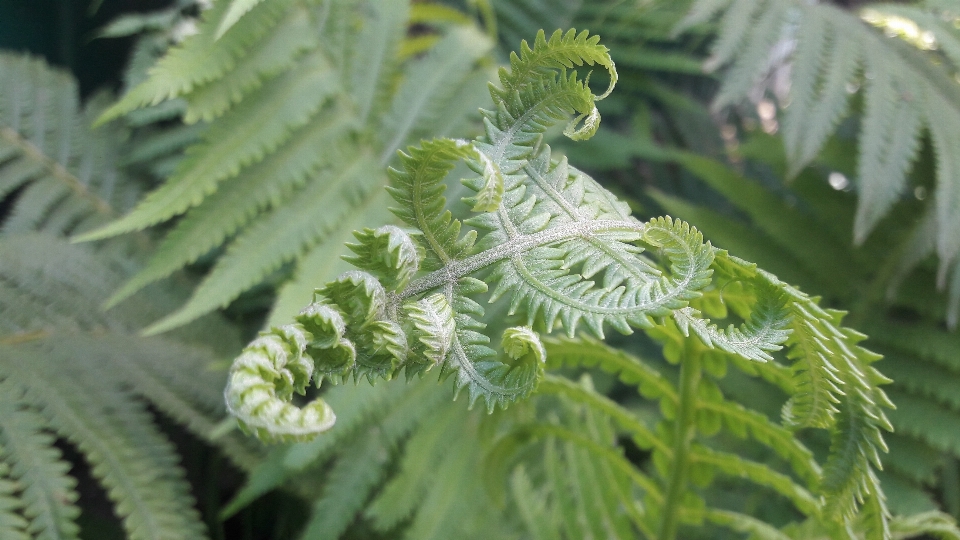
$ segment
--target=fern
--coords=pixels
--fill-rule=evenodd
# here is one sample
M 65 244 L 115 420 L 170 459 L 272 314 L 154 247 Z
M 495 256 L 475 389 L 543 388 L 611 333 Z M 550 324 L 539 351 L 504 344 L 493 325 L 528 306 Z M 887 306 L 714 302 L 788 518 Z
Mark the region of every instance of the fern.
M 188 303 L 146 329 L 150 335 L 181 326 L 236 299 L 279 269 L 293 264 L 296 273 L 309 274 L 317 263 L 327 267 L 340 253 L 341 240 L 323 243 L 340 235 L 349 216 L 366 214 L 374 221 L 383 221 L 386 214 L 379 188 L 387 182 L 382 170 L 400 145 L 428 133 L 450 131 L 462 126 L 472 108 L 456 92 L 467 82 L 475 83 L 487 73 L 480 64 L 490 45 L 469 26 L 451 27 L 423 58 L 402 57 L 410 9 L 407 1 L 372 2 L 343 0 L 332 2 L 297 1 L 234 3 L 222 0 L 202 15 L 197 34 L 176 45 L 151 68 L 149 76 L 100 117 L 102 123 L 156 104 L 185 102 L 184 121 L 210 123 L 169 180 L 141 201 L 131 213 L 81 239 L 103 238 L 148 227 L 183 214 L 144 268 L 112 296 L 107 305 L 114 305 L 146 286 L 194 262 L 212 250 L 225 249 Z
M 865 249 L 848 253 L 835 262 L 838 267 L 846 266 L 857 271 L 836 274 L 835 281 L 838 287 L 833 294 L 844 304 L 853 306 L 858 325 L 874 336 L 874 348 L 885 355 L 881 367 L 894 381 L 888 393 L 898 408 L 890 413 L 890 420 L 896 431 L 889 439 L 891 452 L 885 461 L 884 482 L 895 509 L 930 509 L 936 506 L 922 487 L 939 484 L 935 471 L 944 453 L 955 455 L 956 449 L 950 426 L 956 422 L 956 401 L 950 384 L 956 377 L 956 338 L 943 328 L 939 310 L 930 303 L 936 295 L 928 286 L 917 288 L 927 277 L 922 275 L 903 283 L 902 288 L 910 284 L 910 291 L 885 298 L 884 270 L 897 268 L 899 254 L 884 247 L 894 242 L 896 231 L 885 228 Z M 838 203 L 844 196 L 818 184 L 816 174 L 802 175 L 796 182 L 794 196 L 802 196 L 803 204 L 790 206 L 781 203 L 776 212 L 761 212 L 752 193 L 761 191 L 758 185 L 718 164 L 708 165 L 708 160 L 678 154 L 681 163 L 748 213 L 753 224 L 749 241 L 744 242 L 743 230 L 735 220 L 663 195 L 656 197 L 668 210 L 690 219 L 697 219 L 717 241 L 757 258 L 774 267 L 791 270 L 801 283 L 817 283 L 819 269 L 792 262 L 801 253 L 796 240 L 825 252 L 822 244 L 832 242 L 828 223 L 852 221 L 853 208 Z M 742 153 L 751 159 L 777 161 L 769 149 L 772 141 L 762 144 L 757 139 L 753 146 L 745 145 Z M 902 320 L 895 311 L 887 313 L 877 307 L 888 300 L 901 310 L 920 309 L 923 316 L 914 320 Z M 766 193 L 766 197 L 776 200 L 776 195 Z
M 607 353 L 584 364 L 608 366 L 647 397 L 659 399 L 666 420 L 655 432 L 614 403 L 550 377 L 541 389 L 595 408 L 592 412 L 627 429 L 642 447 L 654 448 L 656 481 L 611 450 L 611 427 L 590 420 L 586 432 L 551 422 L 518 426 L 489 452 L 491 463 L 510 456 L 511 451 L 542 438 L 563 441 L 565 461 L 581 503 L 564 502 L 585 511 L 586 529 L 572 523 L 566 534 L 622 535 L 634 530 L 659 538 L 676 538 L 680 523 L 696 523 L 708 516 L 737 530 L 763 530 L 744 516 L 706 511 L 701 498 L 688 494 L 690 481 L 705 484 L 714 473 L 736 475 L 786 496 L 804 516 L 833 530 L 863 526 L 867 538 L 890 538 L 888 510 L 874 469 L 880 468 L 879 453 L 887 450 L 880 431 L 892 429 L 883 410 L 893 406 L 879 386 L 891 382 L 870 365 L 880 357 L 856 345 L 865 336 L 840 326 L 841 313 L 823 309 L 816 301 L 752 265 L 704 242 L 696 228 L 668 217 L 641 223 L 630 216 L 628 207 L 564 160 L 553 160 L 542 134 L 550 126 L 577 115 L 563 132 L 574 140 L 591 136 L 599 125 L 595 96 L 571 67 L 596 63 L 610 70 L 611 89 L 617 79 L 611 59 L 596 39 L 572 31 L 538 35 L 533 47 L 524 44 L 490 90 L 496 109 L 484 112 L 486 135 L 473 142 L 437 138 L 402 152 L 389 191 L 408 230 L 390 226 L 357 232 L 351 262 L 357 267 L 317 290 L 314 301 L 288 324 L 265 331 L 233 363 L 226 391 L 227 405 L 242 427 L 266 441 L 305 440 L 333 427 L 333 411 L 320 397 L 301 407 L 291 403 L 292 393 L 304 393 L 308 382 L 391 379 L 404 372 L 410 377 L 437 368 L 441 377 L 452 376 L 457 393 L 466 389 L 470 405 L 482 398 L 489 412 L 534 393 L 553 357 L 539 335 L 561 327 L 571 339 L 581 325 L 602 340 L 605 325 L 626 334 L 640 328 L 665 344 L 665 358 L 680 366 L 680 384 L 672 385 L 635 358 Z M 785 429 L 726 401 L 704 370 L 723 371 L 728 358 L 747 371 L 779 380 L 792 396 L 782 411 L 786 426 L 826 428 L 834 440 L 824 466 Z M 806 486 L 766 465 L 694 443 L 696 435 L 712 436 L 727 418 L 741 436 L 747 433 L 785 458 Z M 446 205 L 444 180 L 461 159 L 479 176 L 461 181 L 474 195 L 462 199 L 476 214 L 461 222 Z M 487 291 L 491 283 L 490 302 L 509 296 L 508 314 L 527 324 L 503 329 L 500 350 L 493 349 L 483 307 L 474 299 Z M 375 505 L 382 526 L 390 527 L 411 509 Z M 623 475 L 645 494 L 641 502 L 634 499 L 629 483 L 597 490 L 598 485 Z M 722 329 L 704 316 L 704 310 L 723 319 L 731 312 L 745 322 Z M 790 376 L 775 366 L 774 354 L 786 344 Z M 607 511 L 616 503 L 634 507 L 624 522 Z M 742 294 L 718 303 L 719 292 L 731 285 Z M 657 249 L 661 263 L 643 254 L 645 246 Z M 577 362 L 579 357 L 564 356 L 567 345 L 559 341 L 558 356 Z M 595 342 L 582 356 L 590 357 L 603 347 Z M 351 475 L 366 485 L 375 477 Z M 555 495 L 572 487 L 554 486 Z
M 217 359 L 217 352 L 198 344 L 197 335 L 214 332 L 224 339 L 223 350 L 234 333 L 214 318 L 168 339 L 146 340 L 135 335 L 135 330 L 178 298 L 171 290 L 155 289 L 139 296 L 138 305 L 107 314 L 97 308 L 136 264 L 135 253 L 143 238 L 107 243 L 97 250 L 69 245 L 62 236 L 108 221 L 133 202 L 139 186 L 117 168 L 118 133 L 108 130 L 85 136 L 90 113 L 78 110 L 75 83 L 67 76 L 29 57 L 2 54 L 0 126 L 7 142 L 0 172 L 0 184 L 21 187 L 0 235 L 0 419 L 0 461 L 4 482 L 16 481 L 15 490 L 4 484 L 2 517 L 4 538 L 78 539 L 81 507 L 70 464 L 65 461 L 57 445 L 69 443 L 87 459 L 95 479 L 104 486 L 130 538 L 202 538 L 207 536 L 173 445 L 162 432 L 148 408 L 149 404 L 183 425 L 196 436 L 211 443 L 224 412 L 217 374 L 203 369 Z M 239 467 L 250 468 L 259 458 L 259 452 L 230 435 L 217 442 Z
M 863 104 L 857 173 L 858 207 L 853 229 L 855 243 L 862 244 L 906 191 L 907 175 L 918 154 L 922 133 L 928 133 L 937 156 L 936 189 L 929 211 L 932 243 L 924 255 L 936 252 L 940 260 L 937 286 L 950 289 L 951 326 L 955 326 L 960 297 L 955 286 L 960 249 L 956 194 L 958 190 L 951 149 L 956 143 L 960 126 L 956 82 L 950 79 L 958 58 L 956 29 L 944 24 L 943 17 L 951 17 L 949 10 L 934 2 L 914 6 L 872 5 L 864 8 L 859 17 L 827 4 L 814 5 L 787 0 L 767 2 L 735 1 L 725 5 L 705 0 L 697 3 L 679 29 L 702 23 L 717 13 L 724 13 L 709 68 L 731 65 L 713 107 L 719 108 L 762 93 L 765 77 L 781 60 L 791 63 L 792 84 L 782 119 L 789 177 L 794 177 L 813 160 L 849 109 L 850 88 L 862 87 Z M 786 60 L 772 58 L 768 52 L 774 43 L 780 43 L 794 51 Z M 895 36 L 902 24 L 913 25 L 915 32 L 895 37 L 883 37 L 875 26 Z M 941 48 L 944 64 L 923 49 Z M 905 269 L 914 268 L 907 259 Z
M 12 210 L 5 218 L 1 229 L 7 233 L 42 230 L 55 234 L 68 234 L 102 224 L 116 216 L 116 208 L 139 196 L 136 183 L 126 182 L 114 164 L 118 142 L 123 133 L 101 132 L 92 138 L 85 135 L 86 122 L 96 110 L 95 101 L 91 111 L 79 112 L 76 83 L 65 74 L 49 69 L 40 60 L 4 54 L 0 60 L 0 71 L 4 81 L 0 108 L 0 197 L 5 198 L 20 189 Z

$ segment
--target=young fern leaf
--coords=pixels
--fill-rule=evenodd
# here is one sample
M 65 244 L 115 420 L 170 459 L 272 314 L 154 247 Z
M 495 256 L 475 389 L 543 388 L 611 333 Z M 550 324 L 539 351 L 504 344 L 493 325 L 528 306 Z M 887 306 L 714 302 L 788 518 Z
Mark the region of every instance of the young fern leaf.
M 543 35 L 512 58 L 511 71 L 500 70 L 500 86 L 490 88 L 496 110 L 484 111 L 486 135 L 473 142 L 435 138 L 403 153 L 388 190 L 398 205 L 393 210 L 416 234 L 394 227 L 358 233 L 352 261 L 363 271 L 351 271 L 316 291 L 314 302 L 289 325 L 271 329 L 247 348 L 232 368 L 226 398 L 242 423 L 266 439 L 306 436 L 310 423 L 317 433 L 328 427 L 319 399 L 301 414 L 289 401 L 292 391 L 302 392 L 309 379 L 339 382 L 346 376 L 391 379 L 399 372 L 420 373 L 439 363 L 441 376 L 454 374 L 457 391 L 466 388 L 471 403 L 482 397 L 490 410 L 530 394 L 543 374 L 544 349 L 533 327 L 550 330 L 559 325 L 572 337 L 582 321 L 593 334 L 603 338 L 605 323 L 623 333 L 655 326 L 654 319 L 672 314 L 707 341 L 751 359 L 766 360 L 787 336 L 780 292 L 759 303 L 759 314 L 740 329 L 719 330 L 685 307 L 710 283 L 717 251 L 692 226 L 666 217 L 642 223 L 630 216 L 629 208 L 579 170 L 551 159 L 549 147 L 541 142 L 544 130 L 574 114 L 587 119 L 580 129 L 568 124 L 567 135 L 576 140 L 596 130 L 595 97 L 571 66 L 598 63 L 615 72 L 605 48 L 584 33 L 557 32 L 548 40 Z M 484 334 L 484 310 L 474 297 L 487 291 L 487 283 L 496 284 L 489 301 L 511 296 L 510 312 L 524 315 L 528 326 L 506 330 L 500 353 L 490 346 L 491 337 Z M 463 222 L 454 218 L 443 196 L 445 177 L 461 159 L 482 176 L 462 182 L 478 195 L 465 200 L 485 211 Z M 642 255 L 641 243 L 657 249 L 670 264 L 666 271 Z M 471 276 L 485 270 L 490 273 L 483 282 Z
M 833 444 L 823 469 L 787 430 L 725 403 L 714 385 L 694 375 L 678 388 L 631 359 L 608 353 L 592 360 L 638 386 L 642 394 L 660 400 L 666 416 L 693 419 L 711 434 L 724 422 L 746 422 L 753 437 L 788 460 L 807 487 L 762 464 L 685 443 L 672 448 L 621 409 L 549 378 L 545 391 L 581 401 L 596 412 L 610 415 L 644 446 L 653 448 L 658 469 L 704 466 L 721 473 L 740 476 L 785 495 L 804 515 L 867 527 L 875 538 L 888 538 L 888 514 L 873 470 L 886 448 L 879 431 L 891 428 L 882 410 L 893 405 L 878 386 L 890 381 L 869 365 L 880 357 L 857 346 L 863 336 L 840 326 L 841 313 L 822 309 L 813 298 L 705 241 L 696 228 L 667 216 L 639 223 L 622 202 L 564 159 L 554 160 L 542 137 L 546 129 L 575 115 L 584 127 L 567 126 L 566 135 L 577 140 L 596 130 L 595 95 L 571 67 L 593 62 L 614 68 L 608 57 L 597 57 L 600 44 L 583 34 L 557 32 L 548 41 L 541 32 L 532 48 L 525 45 L 490 91 L 496 109 L 483 111 L 486 134 L 474 141 L 435 139 L 401 153 L 388 190 L 397 205 L 392 210 L 410 229 L 389 226 L 356 233 L 350 259 L 357 268 L 316 290 L 314 300 L 291 324 L 272 328 L 248 346 L 232 367 L 225 396 L 241 424 L 266 440 L 305 439 L 328 428 L 333 416 L 320 398 L 300 410 L 289 401 L 293 392 L 303 393 L 308 382 L 391 379 L 401 373 L 417 376 L 439 365 L 440 377 L 453 376 L 457 393 L 465 389 L 471 405 L 481 398 L 490 411 L 525 397 L 538 388 L 553 340 L 544 345 L 538 333 L 562 328 L 571 339 L 581 326 L 602 340 L 605 325 L 626 334 L 641 328 L 682 344 L 666 357 L 680 362 L 678 350 L 688 348 L 696 356 L 712 348 L 758 364 L 773 361 L 773 353 L 786 345 L 794 380 L 782 382 L 792 396 L 784 409 L 784 423 L 791 427 L 816 427 L 832 430 Z M 587 478 L 606 473 L 578 455 L 586 451 L 609 457 L 611 470 L 625 471 L 665 508 L 662 526 L 635 519 L 635 526 L 675 536 L 679 515 L 696 516 L 695 502 L 682 498 L 684 479 L 671 474 L 668 489 L 662 492 L 618 455 L 589 438 L 558 426 L 536 426 L 515 437 L 554 436 L 569 442 L 566 459 Z M 735 281 L 745 292 L 728 303 L 744 323 L 722 329 L 703 316 L 691 302 Z M 443 197 L 448 175 L 461 160 L 479 176 L 461 181 L 475 195 L 462 199 L 476 214 L 461 222 Z M 509 296 L 508 313 L 526 324 L 504 330 L 495 349 L 479 300 L 490 286 L 489 303 Z M 749 528 L 743 520 L 717 514 L 716 519 L 736 528 Z M 698 402 L 720 404 L 696 413 Z M 862 504 L 866 509 L 862 520 L 853 521 Z M 660 257 L 658 261 L 645 255 L 648 248 Z

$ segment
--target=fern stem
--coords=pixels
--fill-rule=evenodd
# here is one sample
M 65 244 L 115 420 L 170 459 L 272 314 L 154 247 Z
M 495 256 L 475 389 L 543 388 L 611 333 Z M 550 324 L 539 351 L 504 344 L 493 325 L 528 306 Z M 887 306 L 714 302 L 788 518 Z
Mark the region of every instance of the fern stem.
M 674 423 L 674 449 L 670 477 L 663 509 L 658 540 L 675 540 L 679 523 L 682 501 L 686 492 L 688 476 L 690 450 L 691 444 L 696 434 L 695 416 L 696 412 L 696 398 L 701 375 L 701 359 L 697 344 L 692 340 L 684 340 L 684 355 L 681 361 L 679 393 L 680 401 Z
M 72 174 L 62 165 L 48 156 L 39 148 L 23 137 L 17 131 L 3 125 L 0 129 L 0 136 L 11 144 L 19 148 L 22 153 L 32 160 L 40 163 L 54 177 L 61 181 L 79 197 L 89 200 L 97 212 L 113 218 L 116 215 L 112 206 L 102 199 L 93 194 L 82 181 Z
M 944 461 L 942 485 L 942 496 L 945 508 L 952 516 L 956 517 L 960 516 L 960 469 L 956 458 L 952 456 L 947 456 Z
M 415 280 L 406 288 L 396 296 L 396 302 L 400 302 L 412 296 L 441 286 L 448 283 L 454 283 L 460 279 L 501 260 L 522 254 L 536 247 L 577 237 L 589 238 L 594 233 L 621 231 L 643 233 L 646 228 L 644 224 L 615 220 L 596 220 L 572 223 L 568 226 L 548 229 L 529 235 L 520 235 L 492 248 L 461 260 L 454 260 L 442 268 Z
M 0 345 L 17 345 L 46 338 L 50 335 L 50 332 L 45 330 L 35 331 L 21 332 L 10 335 L 3 336 L 0 340 Z
M 849 310 L 849 314 L 845 318 L 845 325 L 854 328 L 859 328 L 873 314 L 873 310 L 878 303 L 883 303 L 886 291 L 900 267 L 909 246 L 906 242 L 901 242 L 890 254 L 863 290 L 857 296 L 857 300 Z

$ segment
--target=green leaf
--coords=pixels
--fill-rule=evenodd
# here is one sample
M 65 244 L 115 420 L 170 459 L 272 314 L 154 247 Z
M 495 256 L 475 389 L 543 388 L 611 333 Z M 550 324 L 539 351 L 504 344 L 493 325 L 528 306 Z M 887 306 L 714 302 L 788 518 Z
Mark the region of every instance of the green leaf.
M 220 39 L 241 17 L 252 9 L 263 0 L 232 0 L 229 7 L 216 31 L 215 39 Z

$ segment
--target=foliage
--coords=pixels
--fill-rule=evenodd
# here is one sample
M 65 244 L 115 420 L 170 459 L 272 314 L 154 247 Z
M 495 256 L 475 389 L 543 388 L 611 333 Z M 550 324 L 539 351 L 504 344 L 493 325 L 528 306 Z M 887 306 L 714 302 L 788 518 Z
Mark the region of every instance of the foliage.
M 757 118 L 750 108 L 734 108 L 721 116 L 726 152 L 702 146 L 705 137 L 694 130 L 710 124 L 710 112 L 693 102 L 687 109 L 646 112 L 654 107 L 636 102 L 618 113 L 629 127 L 604 140 L 606 163 L 591 161 L 593 167 L 613 169 L 604 176 L 608 182 L 619 175 L 640 173 L 657 191 L 620 183 L 627 192 L 662 210 L 697 223 L 711 239 L 804 288 L 822 292 L 826 304 L 851 310 L 850 324 L 873 336 L 873 348 L 886 357 L 878 366 L 895 381 L 888 392 L 899 408 L 889 414 L 896 431 L 887 438 L 891 449 L 881 476 L 892 510 L 908 513 L 944 507 L 957 516 L 955 462 L 951 449 L 955 410 L 945 391 L 952 386 L 956 336 L 946 329 L 953 324 L 954 312 L 947 306 L 953 295 L 936 292 L 933 287 L 938 268 L 928 259 L 935 246 L 936 225 L 931 198 L 938 156 L 923 137 L 909 177 L 911 187 L 859 249 L 851 249 L 849 237 L 859 207 L 852 197 L 859 192 L 856 181 L 845 188 L 846 178 L 857 179 L 856 145 L 864 145 L 861 114 L 867 114 L 862 101 L 852 97 L 849 120 L 843 122 L 806 167 L 796 167 L 789 190 L 777 184 L 795 167 L 790 156 L 789 123 L 800 117 L 790 111 L 811 112 L 790 102 L 777 116 Z M 794 69 L 774 69 L 754 87 L 781 97 L 785 75 L 803 76 Z M 901 46 L 864 29 L 866 42 L 881 40 L 894 49 Z M 715 28 L 700 24 L 687 39 L 711 33 Z M 763 93 L 751 93 L 750 98 L 761 101 L 758 110 L 770 105 Z M 857 28 L 831 37 L 846 40 L 860 35 Z M 621 82 L 638 80 L 621 63 Z M 937 61 L 938 50 L 909 52 Z M 886 29 L 889 34 L 895 22 L 910 31 L 909 20 L 893 20 Z M 727 166 L 701 157 L 705 154 L 720 155 Z M 701 155 L 679 152 L 659 145 L 685 147 Z M 767 133 L 779 129 L 777 138 L 759 135 L 759 123 Z M 570 156 L 590 156 L 600 150 L 589 148 Z M 735 69 L 719 73 L 722 80 L 738 75 Z M 825 43 L 824 58 L 839 54 Z M 744 398 L 743 390 L 732 385 L 724 387 Z M 931 66 L 926 75 L 931 78 L 939 67 Z M 792 33 L 793 18 L 783 26 Z M 854 93 L 858 84 L 851 84 L 845 91 Z M 746 55 L 747 44 L 741 44 L 740 54 Z M 880 6 L 879 11 L 900 7 Z M 833 189 L 825 181 L 829 174 Z
M 868 5 L 858 16 L 831 5 L 790 0 L 716 2 L 705 0 L 696 3 L 678 30 L 700 23 L 722 12 L 719 33 L 706 66 L 711 69 L 730 65 L 712 106 L 720 108 L 750 96 L 757 103 L 779 70 L 789 70 L 789 84 L 774 89 L 784 109 L 781 122 L 788 164 L 787 177 L 794 177 L 819 154 L 824 144 L 850 108 L 850 95 L 860 89 L 862 108 L 856 178 L 858 205 L 853 227 L 855 243 L 861 244 L 908 190 L 908 173 L 918 154 L 923 137 L 928 137 L 936 153 L 936 187 L 932 192 L 927 226 L 918 229 L 909 242 L 924 252 L 904 261 L 908 266 L 935 251 L 940 261 L 937 276 L 938 288 L 951 288 L 950 327 L 956 327 L 960 310 L 960 196 L 954 149 L 960 137 L 960 93 L 953 78 L 960 63 L 960 35 L 954 22 L 960 15 L 953 4 L 933 1 L 912 5 Z
M 0 172 L 0 227 L 0 309 L 9 328 L 0 345 L 0 537 L 101 537 L 83 518 L 89 506 L 72 450 L 78 449 L 111 497 L 130 537 L 200 537 L 225 535 L 208 513 L 215 501 L 194 502 L 167 435 L 187 430 L 250 472 L 247 484 L 223 510 L 222 517 L 260 512 L 279 527 L 297 508 L 270 509 L 255 499 L 274 489 L 287 490 L 310 505 L 300 538 L 907 538 L 919 535 L 960 539 L 955 523 L 938 506 L 960 515 L 955 425 L 955 336 L 943 329 L 946 298 L 935 293 L 930 255 L 944 232 L 935 201 L 915 202 L 888 188 L 912 183 L 933 189 L 934 162 L 945 163 L 928 99 L 897 104 L 893 120 L 879 111 L 885 87 L 928 91 L 952 104 L 951 29 L 925 15 L 944 6 L 871 6 L 862 19 L 900 37 L 889 40 L 840 9 L 781 1 L 697 3 L 682 34 L 671 35 L 691 2 L 525 0 L 436 3 L 357 0 L 220 0 L 212 4 L 182 0 L 165 12 L 121 18 L 102 35 L 142 33 L 124 80 L 126 95 L 105 114 L 98 97 L 79 115 L 68 79 L 19 57 L 2 66 L 17 92 L 0 91 L 22 120 L 4 120 Z M 493 56 L 471 18 L 510 49 L 539 27 L 586 27 L 604 36 L 609 52 L 587 33 L 541 35 L 502 68 L 478 139 L 434 139 L 394 152 L 423 137 L 462 135 L 482 95 Z M 262 455 L 217 423 L 224 412 L 220 358 L 236 356 L 236 329 L 258 325 L 265 307 L 272 326 L 242 352 L 230 373 L 227 406 L 250 432 L 277 443 Z M 860 155 L 881 155 L 869 173 L 883 182 L 858 181 L 861 215 L 874 220 L 858 249 L 847 246 L 857 207 L 848 195 L 822 185 L 826 171 L 855 176 L 851 139 L 859 135 Z M 735 105 L 748 93 L 770 129 L 767 90 L 782 98 L 781 139 L 749 137 L 752 111 Z M 717 27 L 701 23 L 727 8 L 714 50 L 743 30 L 719 76 L 702 74 L 702 56 Z M 919 79 L 862 69 L 893 49 Z M 155 249 L 149 233 L 133 232 L 94 245 L 67 245 L 62 235 L 94 237 L 154 226 L 165 237 Z M 836 73 L 860 83 L 864 99 L 828 92 Z M 814 298 L 706 241 L 700 231 L 720 245 L 825 298 Z M 682 218 L 633 219 L 632 208 L 664 208 Z M 347 267 L 340 255 L 357 268 L 324 286 L 298 316 L 312 288 Z M 906 14 L 937 35 L 931 43 L 894 15 Z M 388 177 L 399 222 L 385 225 Z M 863 335 L 841 324 L 865 330 L 884 359 L 860 347 Z M 234 325 L 204 314 L 229 303 Z M 865 122 L 906 127 L 879 137 Z M 819 57 L 803 71 L 802 51 L 813 46 Z M 830 32 L 840 21 L 860 25 L 841 36 Z M 450 389 L 447 379 L 468 399 L 449 403 Z M 397 378 L 403 371 L 406 383 L 346 385 Z M 89 134 L 84 126 L 98 115 L 105 123 Z M 161 185 L 130 211 L 141 190 Z M 772 35 L 781 54 L 768 63 Z M 143 325 L 164 337 L 136 336 Z M 738 8 L 746 28 L 728 22 Z
M 179 299 L 173 291 L 156 288 L 139 295 L 137 305 L 103 314 L 98 307 L 139 263 L 131 254 L 144 239 L 108 243 L 96 248 L 69 245 L 63 236 L 107 222 L 135 201 L 139 186 L 116 167 L 117 132 L 105 131 L 88 134 L 85 126 L 96 110 L 78 110 L 76 86 L 70 77 L 26 56 L 0 55 L 0 155 L 0 181 L 13 202 L 0 233 L 0 463 L 5 487 L 0 529 L 3 538 L 78 539 L 81 507 L 71 466 L 63 457 L 63 440 L 80 452 L 112 500 L 129 538 L 205 538 L 207 534 L 172 443 L 158 426 L 151 408 L 175 419 L 198 438 L 213 442 L 214 431 L 226 411 L 217 396 L 221 378 L 207 368 L 237 335 L 219 319 L 209 317 L 190 329 L 164 338 L 141 338 L 136 330 Z M 236 464 L 249 469 L 259 460 L 259 452 L 232 436 L 216 441 Z M 203 343 L 200 336 L 215 334 L 225 341 L 219 346 Z
M 890 269 L 896 267 L 898 255 L 881 247 L 893 243 L 908 231 L 882 231 L 860 252 L 850 252 L 835 244 L 827 223 L 852 221 L 854 209 L 846 194 L 819 185 L 816 174 L 800 175 L 791 194 L 804 202 L 791 207 L 764 191 L 754 182 L 720 164 L 691 155 L 678 155 L 677 160 L 748 213 L 755 230 L 747 234 L 739 220 L 662 194 L 656 198 L 669 212 L 700 222 L 717 241 L 791 274 L 798 283 L 825 283 L 821 273 L 847 268 L 843 274 L 834 274 L 830 294 L 853 308 L 857 324 L 875 336 L 877 351 L 884 353 L 883 370 L 894 379 L 889 391 L 898 408 L 890 414 L 896 432 L 888 437 L 892 452 L 884 461 L 894 489 L 888 489 L 894 508 L 918 510 L 936 507 L 922 487 L 935 484 L 935 468 L 941 465 L 941 452 L 956 455 L 948 434 L 956 411 L 945 390 L 954 378 L 956 338 L 943 328 L 942 301 L 931 288 L 929 273 L 920 274 L 900 286 L 900 293 L 890 298 L 894 311 L 883 310 L 887 289 L 883 284 Z M 775 140 L 757 136 L 740 151 L 751 159 L 764 160 L 776 155 Z M 826 268 L 796 263 L 803 252 L 810 249 L 835 254 Z M 916 312 L 916 317 L 904 318 L 903 312 Z M 773 160 L 779 166 L 786 162 Z
M 151 335 L 179 326 L 225 305 L 293 263 L 298 277 L 281 296 L 275 309 L 284 316 L 317 278 L 338 265 L 339 247 L 353 228 L 385 219 L 382 169 L 402 144 L 428 134 L 457 130 L 474 107 L 471 89 L 488 76 L 480 62 L 490 46 L 469 24 L 452 25 L 439 41 L 404 37 L 409 20 L 432 23 L 428 13 L 402 0 L 379 2 L 352 0 L 326 2 L 285 0 L 255 3 L 242 18 L 243 5 L 222 1 L 203 14 L 195 35 L 185 38 L 150 69 L 148 78 L 134 87 L 99 119 L 103 123 L 142 107 L 175 101 L 185 102 L 185 123 L 206 123 L 199 142 L 191 146 L 171 177 L 125 217 L 80 238 L 90 240 L 142 229 L 184 214 L 157 248 L 148 264 L 112 296 L 108 304 L 113 306 L 149 284 L 166 277 L 213 251 L 222 253 L 186 305 L 146 329 Z
M 491 91 L 496 110 L 484 111 L 486 134 L 473 143 L 439 138 L 409 149 L 391 175 L 395 212 L 412 230 L 389 227 L 358 233 L 353 263 L 358 267 L 316 291 L 314 301 L 289 324 L 265 331 L 234 361 L 226 392 L 228 405 L 244 427 L 266 441 L 307 439 L 333 427 L 334 413 L 320 397 L 300 408 L 290 400 L 312 381 L 338 383 L 348 376 L 391 379 L 402 371 L 415 376 L 439 365 L 440 376 L 454 375 L 456 390 L 467 388 L 470 404 L 482 397 L 490 411 L 538 390 L 590 406 L 622 423 L 642 448 L 653 448 L 656 481 L 611 449 L 610 426 L 577 430 L 548 420 L 515 423 L 485 457 L 490 467 L 502 467 L 524 445 L 541 438 L 568 443 L 568 454 L 545 468 L 587 468 L 574 493 L 597 491 L 601 499 L 633 509 L 613 528 L 659 538 L 675 538 L 681 523 L 700 524 L 704 519 L 738 530 L 773 535 L 777 528 L 727 509 L 705 509 L 705 501 L 689 492 L 690 481 L 707 486 L 715 474 L 734 474 L 784 495 L 821 532 L 838 538 L 856 529 L 868 538 L 890 538 L 890 518 L 874 467 L 880 468 L 881 429 L 891 429 L 882 408 L 892 406 L 878 385 L 890 382 L 870 365 L 880 357 L 856 345 L 865 336 L 840 326 L 841 313 L 820 308 L 817 301 L 751 265 L 705 243 L 696 229 L 667 217 L 640 224 L 614 196 L 563 160 L 552 160 L 542 133 L 571 114 L 579 114 L 563 132 L 572 139 L 587 138 L 599 127 L 593 94 L 569 67 L 597 63 L 610 69 L 610 92 L 617 79 L 610 57 L 596 39 L 572 31 L 538 36 L 532 49 L 524 43 Z M 824 467 L 788 429 L 725 399 L 707 373 L 721 378 L 732 358 L 736 366 L 750 374 L 765 373 L 791 397 L 783 409 L 784 426 L 826 428 L 833 436 Z M 648 429 L 638 417 L 596 393 L 554 376 L 544 378 L 542 362 L 603 367 L 649 398 L 660 399 L 664 420 L 656 430 Z M 667 383 L 639 359 L 607 350 L 598 343 L 554 341 L 546 348 L 538 335 L 560 325 L 572 339 L 580 322 L 601 339 L 605 323 L 625 334 L 638 327 L 665 344 L 665 358 L 680 365 L 680 384 Z M 727 423 L 741 437 L 748 433 L 789 461 L 799 481 L 764 464 L 709 448 L 699 436 L 713 436 Z M 505 329 L 500 353 L 487 346 L 495 334 L 481 320 L 485 310 L 472 298 L 487 291 L 486 281 L 496 285 L 488 300 L 511 296 L 509 313 L 527 324 Z M 461 181 L 476 195 L 462 199 L 478 214 L 463 222 L 454 218 L 442 196 L 445 178 L 459 159 L 480 176 Z M 572 538 L 584 534 L 558 499 L 559 508 L 525 507 L 524 518 L 531 523 L 553 520 Z M 701 315 L 734 316 L 745 322 L 723 330 Z M 518 493 L 531 493 L 530 479 L 520 467 L 513 482 Z M 586 511 L 586 518 L 600 534 L 603 510 Z M 626 483 L 605 483 L 594 475 L 620 473 Z M 642 254 L 642 244 L 660 250 L 660 264 Z M 787 366 L 772 360 L 782 344 L 788 345 Z M 568 488 L 547 488 L 552 500 Z M 485 272 L 484 282 L 470 277 Z M 727 287 L 737 292 L 720 298 Z

